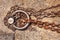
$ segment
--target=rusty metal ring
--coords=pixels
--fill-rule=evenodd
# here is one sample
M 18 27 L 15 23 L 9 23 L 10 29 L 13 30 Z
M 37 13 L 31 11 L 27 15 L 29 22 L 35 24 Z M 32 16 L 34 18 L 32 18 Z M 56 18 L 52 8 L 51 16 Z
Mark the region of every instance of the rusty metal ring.
M 29 16 L 25 11 L 21 10 L 18 10 L 12 13 L 13 15 L 17 12 L 21 12 L 25 13 L 29 21 Z M 20 28 L 15 26 L 14 24 L 13 27 L 15 27 L 17 29 L 25 29 L 27 27 L 29 27 L 27 26 L 31 23 L 28 22 L 25 26 Z

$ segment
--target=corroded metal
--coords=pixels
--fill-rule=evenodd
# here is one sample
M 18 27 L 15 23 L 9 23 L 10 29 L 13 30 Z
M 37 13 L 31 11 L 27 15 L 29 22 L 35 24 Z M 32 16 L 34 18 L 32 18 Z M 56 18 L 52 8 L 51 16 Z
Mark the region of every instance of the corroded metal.
M 34 23 L 35 25 L 38 25 L 39 28 L 49 29 L 53 31 L 56 31 L 60 33 L 60 22 L 59 19 L 60 19 L 60 11 L 57 12 L 53 12 L 51 11 L 51 13 L 48 12 L 44 12 L 45 10 L 49 10 L 49 9 L 56 8 L 56 7 L 60 7 L 59 3 L 57 6 L 53 6 L 45 9 L 42 9 L 38 11 L 35 11 L 34 9 L 31 8 L 23 8 L 23 7 L 20 7 L 16 5 L 15 6 L 11 7 L 11 9 L 6 16 L 4 20 L 4 22 L 6 26 L 11 26 L 11 25 L 15 28 L 18 26 L 18 29 L 22 27 L 19 27 L 19 25 L 23 27 L 24 27 L 24 25 L 26 25 L 27 23 Z M 13 13 L 16 12 L 17 10 L 22 10 L 27 13 L 26 14 L 28 14 L 28 16 L 23 14 L 22 12 L 23 16 L 22 17 L 20 13 L 18 14 L 18 13 Z M 14 23 L 10 25 L 7 21 L 9 17 L 12 17 L 15 20 Z M 33 21 L 33 17 L 30 16 L 34 16 L 37 20 L 34 19 Z M 24 24 L 23 26 L 21 24 Z M 14 27 L 14 25 L 16 26 Z M 16 24 L 16 23 L 18 23 Z M 30 18 L 29 18 L 30 17 Z M 23 19 L 22 18 L 23 18 Z M 22 20 L 21 20 L 22 19 Z M 19 24 L 20 23 L 20 24 Z M 25 24 L 24 23 L 25 23 Z M 28 25 L 29 25 L 29 24 Z M 27 27 L 27 26 L 26 27 Z M 24 28 L 23 29 L 24 29 Z
M 16 29 L 23 29 L 27 28 L 30 23 L 24 22 L 26 23 L 21 22 L 24 21 L 26 19 L 30 20 L 29 19 L 28 11 L 27 13 L 24 9 L 25 8 L 20 7 L 16 5 L 12 7 L 11 8 L 11 9 L 8 13 L 4 19 L 4 24 L 9 27 L 12 27 Z

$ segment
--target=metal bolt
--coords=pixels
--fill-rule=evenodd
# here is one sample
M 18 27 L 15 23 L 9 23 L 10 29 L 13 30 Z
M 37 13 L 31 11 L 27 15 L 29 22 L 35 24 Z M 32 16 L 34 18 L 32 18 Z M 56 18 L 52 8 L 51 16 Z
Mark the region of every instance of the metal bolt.
M 9 24 L 11 24 L 15 21 L 14 20 L 13 18 L 9 18 L 8 21 Z

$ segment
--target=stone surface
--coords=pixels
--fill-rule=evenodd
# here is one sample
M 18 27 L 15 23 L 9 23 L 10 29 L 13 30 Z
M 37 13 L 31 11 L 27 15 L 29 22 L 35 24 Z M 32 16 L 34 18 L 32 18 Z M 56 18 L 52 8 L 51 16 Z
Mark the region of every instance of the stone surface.
M 32 27 L 31 27 L 28 29 L 24 31 L 22 31 L 16 30 L 15 33 L 15 40 L 60 40 L 60 34 L 55 32 L 53 32 L 49 30 L 44 30 L 46 29 L 36 27 L 37 25 L 34 26 L 33 24 Z
M 10 7 L 16 5 L 17 4 L 25 8 L 33 8 L 37 10 L 35 11 L 40 11 L 38 10 L 48 8 L 52 6 L 57 6 L 55 5 L 60 4 L 60 0 L 0 0 L 0 30 L 3 30 L 1 31 L 8 33 L 6 34 L 10 33 L 14 33 L 13 31 L 6 26 L 4 25 L 4 21 L 3 20 L 7 13 L 10 9 Z M 38 28 L 37 25 L 35 26 L 32 25 L 32 27 L 28 26 L 31 27 L 24 31 L 18 30 L 15 31 L 15 39 L 16 40 L 60 40 L 60 33 L 54 32 L 49 30 L 41 29 L 43 28 Z M 45 11 L 48 12 L 50 13 L 52 11 L 56 12 L 60 10 L 60 7 L 56 7 L 58 8 L 53 8 Z M 12 36 L 8 37 L 7 38 L 9 39 L 5 39 L 7 40 L 9 40 L 12 39 L 10 40 L 14 39 L 10 37 Z M 1 39 L 0 40 L 5 40 L 4 38 L 6 37 L 4 36 L 2 39 Z M 2 35 L 4 35 L 3 32 Z M 1 33 L 1 32 L 0 31 L 0 33 Z M 11 35 L 12 35 L 13 34 L 11 34 Z M 0 37 L 1 37 L 1 36 L 0 35 Z
M 3 32 L 1 29 L 0 32 L 0 40 L 14 40 L 14 33 L 9 33 Z

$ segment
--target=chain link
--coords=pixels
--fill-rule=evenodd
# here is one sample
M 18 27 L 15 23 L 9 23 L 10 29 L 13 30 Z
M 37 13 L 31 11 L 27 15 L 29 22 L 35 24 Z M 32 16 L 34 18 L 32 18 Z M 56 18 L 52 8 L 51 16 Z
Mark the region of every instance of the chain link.
M 54 6 L 44 9 L 40 9 L 40 10 L 36 12 L 34 9 L 30 8 L 26 8 L 20 7 L 17 5 L 16 5 L 12 7 L 11 6 L 11 10 L 8 12 L 8 14 L 5 19 L 9 19 L 7 18 L 9 15 L 13 16 L 13 14 L 12 13 L 17 10 L 22 10 L 27 12 L 30 17 L 30 19 L 28 21 L 26 18 L 24 22 L 30 22 L 35 24 L 38 25 L 39 28 L 49 29 L 53 31 L 58 31 L 56 32 L 60 33 L 60 24 L 55 24 L 54 22 L 52 23 L 46 22 L 42 22 L 41 20 L 45 18 L 51 18 L 60 17 L 60 11 L 56 12 L 52 12 L 50 13 L 44 12 L 44 11 L 54 8 L 60 7 L 60 4 L 56 5 L 58 6 Z M 31 16 L 35 16 L 37 19 L 37 20 L 33 20 L 32 21 Z M 4 20 L 7 21 L 4 23 L 7 24 L 9 23 L 5 23 L 8 21 Z M 39 22 L 38 19 L 40 20 Z

